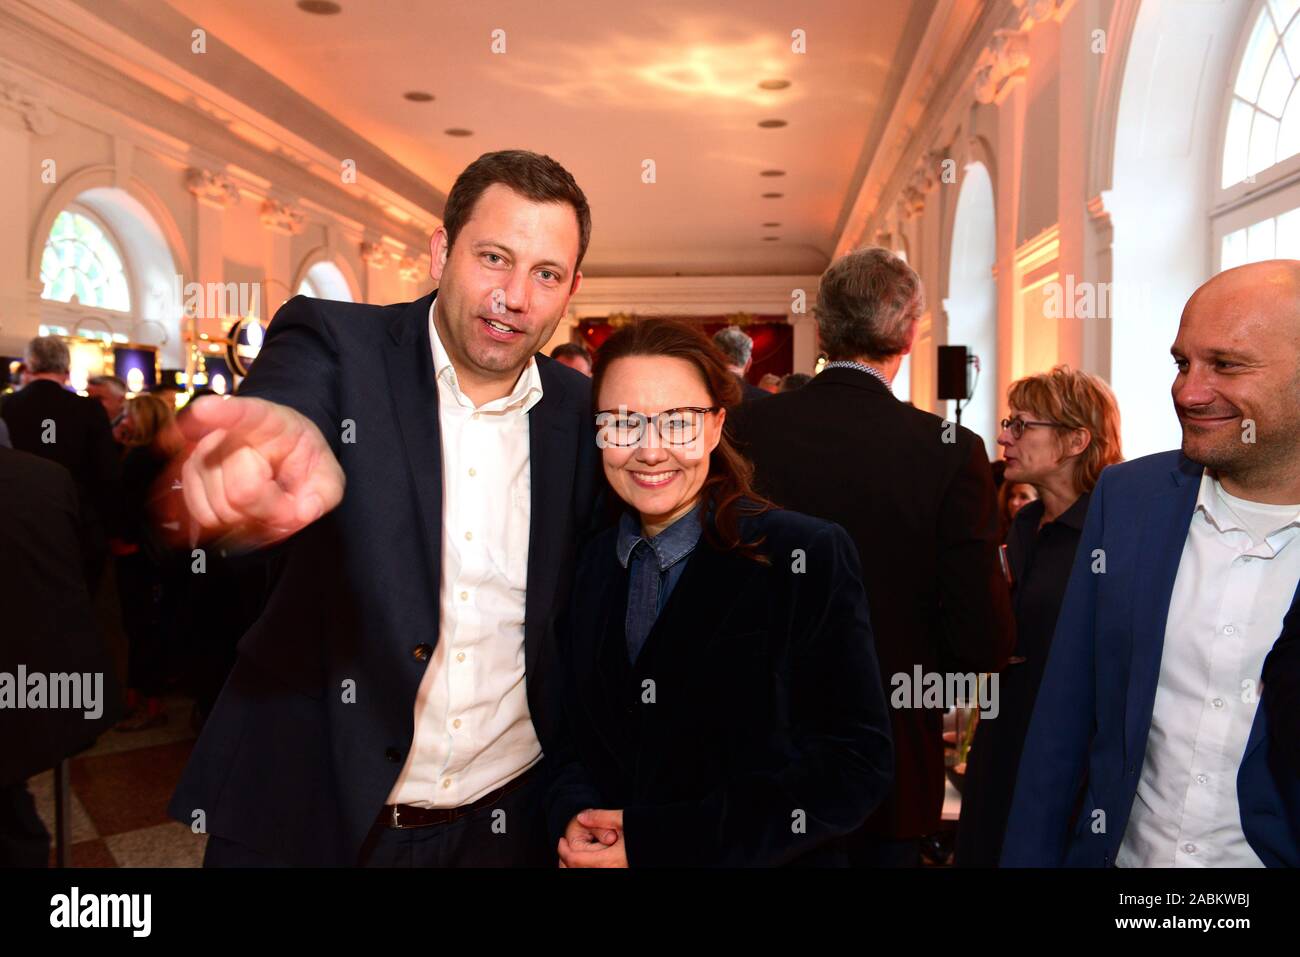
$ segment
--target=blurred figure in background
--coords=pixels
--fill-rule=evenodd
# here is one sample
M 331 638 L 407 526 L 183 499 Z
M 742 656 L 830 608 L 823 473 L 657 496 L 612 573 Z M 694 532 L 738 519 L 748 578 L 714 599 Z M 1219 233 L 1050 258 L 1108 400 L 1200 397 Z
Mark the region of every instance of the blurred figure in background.
M 753 340 L 740 327 L 733 325 L 720 330 L 713 335 L 713 342 L 727 359 L 729 372 L 738 379 L 741 389 L 741 403 L 767 397 L 769 393 L 747 381 L 746 376 L 752 363 Z
M 779 390 L 782 378 L 772 373 L 766 373 L 761 378 L 758 387 L 769 394 L 776 394 Z
M 1035 494 L 1016 514 L 1007 541 L 1017 642 L 1013 657 L 1000 674 L 998 717 L 979 721 L 969 757 L 956 848 L 957 866 L 997 867 L 1022 750 L 1091 495 L 1103 468 L 1122 460 L 1119 410 L 1111 389 L 1097 377 L 1059 365 L 1050 372 L 1022 378 L 1008 388 L 1009 415 L 997 440 L 1004 450 L 1006 501 L 1014 501 L 1016 489 L 1029 485 Z
M 128 428 L 128 450 L 123 463 L 123 487 L 120 532 L 113 545 L 119 597 L 128 644 L 127 716 L 116 726 L 119 731 L 139 731 L 165 722 L 162 701 L 168 655 L 163 589 L 168 556 L 153 527 L 150 511 L 152 488 L 170 460 L 183 446 L 171 407 L 156 395 L 146 392 L 127 401 L 125 415 Z
M 0 717 L 0 867 L 45 867 L 49 858 L 49 837 L 27 788 L 27 779 L 90 746 L 120 713 L 120 687 L 96 624 L 83 573 L 78 532 L 80 507 L 76 487 L 67 469 L 47 459 L 0 447 L 0 602 L 5 624 L 0 630 L 0 673 L 14 675 L 21 663 L 30 675 L 83 675 L 83 708 L 3 708 Z
M 110 421 L 110 425 L 114 432 L 114 439 L 121 445 L 125 445 L 118 431 L 125 418 L 125 406 L 128 389 L 126 383 L 115 375 L 101 375 L 90 378 L 87 382 L 86 390 L 88 397 L 98 401 L 103 407 Z
M 67 390 L 71 361 L 67 344 L 57 335 L 33 338 L 25 350 L 26 386 L 5 398 L 0 412 L 8 426 L 13 448 L 60 463 L 70 472 L 77 487 L 80 507 L 82 558 L 86 581 L 92 598 L 99 587 L 107 557 L 107 539 L 116 522 L 116 506 L 120 468 L 107 415 L 100 403 Z
M 1028 503 L 1037 500 L 1038 494 L 1033 485 L 1026 482 L 1004 482 L 998 487 L 998 502 L 1001 527 L 1000 539 L 1004 542 L 1011 528 L 1015 515 Z
M 778 392 L 789 392 L 801 388 L 812 380 L 812 376 L 804 373 L 790 373 L 781 379 Z
M 562 343 L 553 349 L 551 357 L 562 364 L 574 369 L 589 377 L 592 375 L 592 364 L 590 354 L 586 348 L 578 343 Z

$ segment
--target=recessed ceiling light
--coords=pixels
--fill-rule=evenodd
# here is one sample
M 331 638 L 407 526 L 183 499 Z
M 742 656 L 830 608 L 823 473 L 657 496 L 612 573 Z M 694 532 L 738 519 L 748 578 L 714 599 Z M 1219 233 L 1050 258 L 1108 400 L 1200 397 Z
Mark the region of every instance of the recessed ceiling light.
M 456 137 L 467 137 L 473 135 L 473 131 L 462 128 L 449 128 L 444 131 L 445 135 Z
M 768 192 L 762 194 L 762 198 L 771 199 L 782 198 L 785 194 L 778 192 Z
M 787 125 L 787 121 L 779 119 L 766 119 L 758 122 L 759 128 L 771 129 L 784 127 Z
M 766 90 L 778 90 L 788 88 L 791 84 L 790 80 L 782 78 L 776 78 L 772 79 L 768 79 L 758 82 L 758 88 Z
M 435 99 L 434 95 L 424 91 L 408 91 L 402 95 L 406 100 L 414 102 L 429 102 Z
M 311 14 L 322 15 L 332 15 L 340 13 L 342 9 L 340 5 L 332 0 L 300 0 L 297 4 L 298 8 L 304 12 Z
M 764 241 L 777 241 L 781 238 L 778 236 L 765 236 L 761 238 Z
M 763 228 L 776 228 L 782 225 L 780 222 L 765 222 L 761 224 Z
M 759 175 L 765 177 L 780 177 L 786 175 L 786 171 L 778 169 L 769 169 L 761 171 Z

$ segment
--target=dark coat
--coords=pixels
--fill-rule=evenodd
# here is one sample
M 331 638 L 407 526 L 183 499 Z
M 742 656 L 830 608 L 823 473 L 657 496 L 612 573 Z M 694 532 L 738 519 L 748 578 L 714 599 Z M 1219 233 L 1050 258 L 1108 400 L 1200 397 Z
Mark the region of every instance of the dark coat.
M 822 372 L 803 388 L 740 407 L 728 420 L 743 449 L 754 461 L 756 488 L 781 506 L 838 523 L 849 533 L 860 554 L 882 678 L 888 685 L 894 675 L 912 676 L 917 665 L 926 673 L 997 671 L 1012 651 L 1015 630 L 1007 588 L 997 561 L 997 509 L 990 467 L 981 440 L 973 433 L 897 400 L 876 377 L 853 369 L 835 368 Z M 945 787 L 941 708 L 892 708 L 895 765 L 894 790 L 863 831 L 881 839 L 915 838 L 938 830 Z
M 98 629 L 83 574 L 79 539 L 79 505 L 73 481 L 66 468 L 44 458 L 0 447 L 0 603 L 5 619 L 0 631 L 0 672 L 16 677 L 21 664 L 28 674 L 102 674 L 102 715 L 87 719 L 85 709 L 0 709 L 0 788 L 17 783 L 88 747 L 121 716 L 121 695 L 112 661 Z
M 573 815 L 587 807 L 622 809 L 629 866 L 765 865 L 842 862 L 836 839 L 858 828 L 888 790 L 891 764 L 888 721 L 855 548 L 841 527 L 796 513 L 775 510 L 743 521 L 745 541 L 761 540 L 770 565 L 717 549 L 702 537 L 633 665 L 628 663 L 624 629 L 629 575 L 616 558 L 613 528 L 594 539 L 580 557 L 576 591 L 558 631 L 570 740 L 548 803 L 548 817 L 556 842 Z

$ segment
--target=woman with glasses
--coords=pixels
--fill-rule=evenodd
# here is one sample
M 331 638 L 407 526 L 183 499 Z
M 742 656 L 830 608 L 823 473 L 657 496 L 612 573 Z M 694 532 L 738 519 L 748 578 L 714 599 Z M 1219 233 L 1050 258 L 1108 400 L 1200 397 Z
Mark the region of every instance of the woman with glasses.
M 558 663 L 566 685 L 566 742 L 552 757 L 557 769 L 547 808 L 562 867 L 842 864 L 837 839 L 856 829 L 886 793 L 892 758 L 886 710 L 855 546 L 835 524 L 776 508 L 752 492 L 750 466 L 724 435 L 725 409 L 739 401 L 739 388 L 723 357 L 699 330 L 680 321 L 644 320 L 617 331 L 597 353 L 592 377 L 599 445 L 607 481 L 623 508 L 617 524 L 592 540 L 579 559 L 570 609 L 557 628 Z
M 1038 497 L 1017 511 L 1005 544 L 1017 627 L 1017 644 L 1013 656 L 998 677 L 998 717 L 979 721 L 968 761 L 956 850 L 958 866 L 998 866 L 1021 753 L 1087 510 L 1089 497 L 1103 468 L 1122 460 L 1119 411 L 1112 390 L 1097 377 L 1059 365 L 1050 372 L 1017 380 L 1009 388 L 1010 416 L 1002 421 L 998 442 L 1003 448 L 1006 482 L 1032 485 Z

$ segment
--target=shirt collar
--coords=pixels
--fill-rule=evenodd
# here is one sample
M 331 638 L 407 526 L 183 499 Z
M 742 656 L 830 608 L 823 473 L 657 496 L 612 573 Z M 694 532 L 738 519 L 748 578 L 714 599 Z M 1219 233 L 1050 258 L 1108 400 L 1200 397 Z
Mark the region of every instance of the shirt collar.
M 1220 532 L 1235 530 L 1247 531 L 1221 494 L 1222 488 L 1207 467 L 1203 472 L 1194 511 L 1204 513 L 1206 520 Z M 1269 534 L 1269 540 L 1277 533 L 1300 523 L 1300 513 L 1297 513 L 1291 520 L 1280 525 Z
M 543 397 L 543 388 L 535 357 L 531 356 L 508 396 L 493 400 L 477 408 L 460 388 L 454 366 L 440 339 L 434 320 L 434 310 L 437 299 L 436 294 L 429 308 L 428 323 L 433 363 L 436 380 L 445 387 L 459 405 L 478 411 L 495 412 L 519 411 L 526 413 Z
M 872 376 L 884 385 L 887 390 L 892 394 L 892 387 L 885 375 L 878 370 L 866 364 L 850 360 L 835 360 L 826 363 L 823 367 L 823 371 L 833 368 L 849 368 L 863 372 Z
M 620 519 L 616 547 L 617 557 L 622 567 L 627 568 L 632 554 L 638 543 L 644 541 L 654 551 L 660 572 L 665 571 L 691 553 L 698 543 L 702 530 L 699 518 L 699 504 L 654 537 L 648 538 L 643 535 L 638 518 L 630 511 L 624 511 Z

